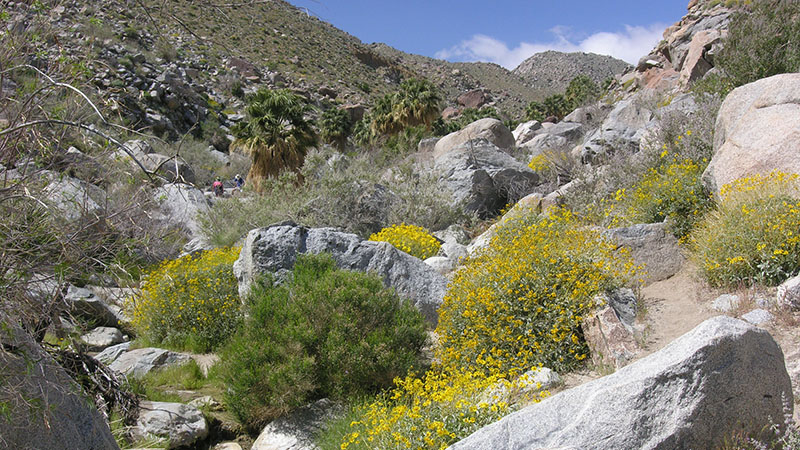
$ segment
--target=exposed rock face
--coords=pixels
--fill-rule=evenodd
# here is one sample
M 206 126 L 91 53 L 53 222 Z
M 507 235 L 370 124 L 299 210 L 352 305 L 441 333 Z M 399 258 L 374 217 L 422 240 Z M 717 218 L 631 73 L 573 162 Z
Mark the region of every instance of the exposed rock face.
M 519 124 L 516 129 L 512 132 L 516 145 L 520 146 L 524 144 L 532 139 L 536 136 L 536 131 L 542 129 L 542 125 L 539 121 L 530 121 Z
M 298 409 L 288 415 L 275 420 L 266 426 L 253 444 L 252 450 L 313 450 L 317 448 L 314 443 L 315 435 L 322 430 L 326 422 L 333 418 L 340 411 L 340 407 L 328 399 L 322 399 Z
M 120 352 L 114 360 L 107 363 L 110 368 L 123 374 L 138 377 L 142 377 L 153 370 L 183 364 L 189 361 L 191 357 L 187 355 L 157 348 L 140 348 L 124 352 Z
M 189 405 L 177 403 L 142 401 L 140 405 L 140 412 L 135 427 L 130 431 L 133 435 L 142 438 L 147 438 L 153 436 L 169 440 L 169 448 L 175 448 L 190 445 L 207 437 L 209 433 L 208 425 L 201 411 Z
M 33 341 L 30 336 L 4 317 L 0 316 L 0 343 L 0 371 L 3 387 L 0 391 L 0 403 L 11 409 L 4 409 L 0 424 L 0 444 L 3 448 L 26 450 L 51 449 L 79 449 L 100 450 L 119 449 L 102 415 L 88 403 L 78 387 L 62 368 Z
M 685 259 L 682 254 L 677 240 L 670 232 L 667 225 L 663 223 L 656 223 L 652 224 L 639 224 L 628 227 L 616 228 L 607 231 L 608 236 L 620 247 L 628 248 L 636 265 L 644 265 L 646 273 L 645 279 L 648 283 L 666 279 L 676 274 L 680 269 Z
M 457 98 L 457 103 L 467 108 L 479 108 L 489 102 L 490 99 L 484 90 L 480 89 L 476 89 L 465 93 L 461 95 Z
M 453 450 L 501 450 L 564 447 L 587 449 L 716 448 L 736 432 L 758 434 L 769 425 L 769 418 L 782 417 L 781 394 L 790 395 L 791 385 L 781 350 L 768 333 L 736 319 L 718 316 L 704 322 L 660 351 L 619 370 L 615 373 L 563 392 L 508 416 L 480 430 L 452 446 Z
M 703 176 L 704 187 L 717 194 L 723 186 L 740 178 L 756 175 L 765 175 L 775 170 L 787 173 L 800 173 L 800 74 L 795 73 L 772 76 L 737 88 L 728 95 L 721 106 L 716 122 L 714 140 L 714 155 Z
M 461 145 L 435 155 L 433 169 L 440 177 L 441 182 L 453 193 L 454 203 L 463 203 L 464 209 L 485 218 L 495 216 L 506 204 L 513 203 L 530 193 L 539 182 L 539 177 L 530 168 L 519 162 L 485 139 L 470 140 Z
M 395 288 L 399 295 L 407 299 L 418 309 L 429 322 L 436 324 L 438 320 L 438 310 L 446 290 L 446 279 L 420 260 L 399 250 L 385 242 L 366 241 L 353 234 L 345 233 L 329 228 L 310 229 L 290 224 L 251 230 L 248 234 L 240 256 L 234 265 L 234 272 L 239 282 L 239 292 L 242 299 L 246 296 L 255 277 L 264 273 L 275 273 L 280 278 L 293 268 L 298 255 L 307 253 L 311 254 L 330 253 L 340 269 L 374 273 L 382 278 L 385 286 Z
M 442 138 L 436 143 L 433 155 L 435 159 L 470 141 L 478 139 L 484 139 L 495 145 L 499 149 L 507 151 L 513 148 L 515 144 L 515 139 L 511 132 L 499 120 L 491 118 L 482 118 L 468 125 L 460 131 L 453 132 Z
M 49 203 L 63 214 L 66 220 L 75 221 L 84 217 L 93 218 L 103 216 L 106 193 L 98 187 L 74 178 L 64 176 L 55 178 L 44 188 Z

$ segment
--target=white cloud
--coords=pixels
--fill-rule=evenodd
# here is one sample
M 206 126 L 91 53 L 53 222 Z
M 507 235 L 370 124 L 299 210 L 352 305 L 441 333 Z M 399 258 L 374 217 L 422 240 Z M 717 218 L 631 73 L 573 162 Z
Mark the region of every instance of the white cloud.
M 442 59 L 458 61 L 480 61 L 493 62 L 510 69 L 517 67 L 520 63 L 535 53 L 551 50 L 566 52 L 588 52 L 612 56 L 633 64 L 637 63 L 639 58 L 647 54 L 659 41 L 667 25 L 658 23 L 647 26 L 626 26 L 624 31 L 616 32 L 598 32 L 582 39 L 575 39 L 569 35 L 569 27 L 557 26 L 550 30 L 554 37 L 552 41 L 535 43 L 522 42 L 512 49 L 504 42 L 486 35 L 478 34 L 456 46 L 438 51 L 435 56 Z

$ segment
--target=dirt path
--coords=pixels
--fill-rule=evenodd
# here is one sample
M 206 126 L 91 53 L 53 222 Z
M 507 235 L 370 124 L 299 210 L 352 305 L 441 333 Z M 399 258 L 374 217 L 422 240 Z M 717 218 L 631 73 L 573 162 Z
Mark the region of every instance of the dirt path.
M 705 320 L 719 314 L 710 308 L 711 301 L 715 298 L 713 293 L 696 280 L 694 270 L 691 266 L 684 266 L 681 272 L 668 279 L 653 283 L 645 287 L 641 291 L 645 312 L 645 350 L 641 356 L 645 356 L 661 349 L 676 338 L 691 330 Z

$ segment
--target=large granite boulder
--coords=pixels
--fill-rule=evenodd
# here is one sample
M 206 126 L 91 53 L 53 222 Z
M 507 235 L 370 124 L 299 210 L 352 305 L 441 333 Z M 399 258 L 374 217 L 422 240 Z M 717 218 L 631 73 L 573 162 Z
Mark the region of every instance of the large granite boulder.
M 135 425 L 131 430 L 132 436 L 143 439 L 154 438 L 164 439 L 168 441 L 170 449 L 191 445 L 206 438 L 209 434 L 208 424 L 200 409 L 184 404 L 178 403 L 143 401 L 140 404 L 139 416 Z
M 528 167 L 504 152 L 494 144 L 484 139 L 475 139 L 435 156 L 433 170 L 439 175 L 441 183 L 449 189 L 453 196 L 454 203 L 462 205 L 467 212 L 474 213 L 483 218 L 494 217 L 505 205 L 515 202 L 531 192 L 539 183 L 539 176 Z
M 433 156 L 436 158 L 472 140 L 479 139 L 484 139 L 490 142 L 503 151 L 508 151 L 514 148 L 515 142 L 515 138 L 511 132 L 501 121 L 491 118 L 482 118 L 468 125 L 463 129 L 449 134 L 442 138 L 436 143 Z
M 96 450 L 119 449 L 103 417 L 87 400 L 81 389 L 55 361 L 26 333 L 6 317 L 0 315 L 0 377 L 2 381 L 0 391 L 0 404 L 4 407 L 0 416 L 0 444 L 2 448 L 26 450 L 51 449 L 81 449 Z
M 787 173 L 800 173 L 800 72 L 772 76 L 737 88 L 726 97 L 717 116 L 714 138 L 714 154 L 703 176 L 704 187 L 717 195 L 723 186 L 740 178 L 756 175 L 765 175 L 775 170 Z
M 326 423 L 337 416 L 341 412 L 341 407 L 328 399 L 322 399 L 297 409 L 286 416 L 276 419 L 264 428 L 252 446 L 252 450 L 313 450 L 317 449 L 314 442 L 317 434 L 324 429 Z
M 392 287 L 418 309 L 429 322 L 436 324 L 438 320 L 438 310 L 446 290 L 446 279 L 419 259 L 399 250 L 385 242 L 366 241 L 354 234 L 341 232 L 331 228 L 306 228 L 290 223 L 252 230 L 248 233 L 239 258 L 234 264 L 234 273 L 238 279 L 240 296 L 244 298 L 248 293 L 253 281 L 259 274 L 273 273 L 280 278 L 286 275 L 293 267 L 299 254 L 311 254 L 330 253 L 340 269 L 376 273 L 387 287 Z
M 795 310 L 800 309 L 800 275 L 798 275 L 785 281 L 777 288 L 776 299 L 778 305 Z
M 791 385 L 781 349 L 767 332 L 741 321 L 727 317 L 715 317 L 704 322 L 660 351 L 623 368 L 613 374 L 560 393 L 510 415 L 495 423 L 485 427 L 452 446 L 453 450 L 500 450 L 569 447 L 584 449 L 616 449 L 717 448 L 736 433 L 757 436 L 783 415 L 781 396 L 791 396 Z
M 519 146 L 531 140 L 537 135 L 537 131 L 542 129 L 542 124 L 538 121 L 534 120 L 532 121 L 524 122 L 518 125 L 512 133 L 513 138 L 514 137 L 516 145 Z

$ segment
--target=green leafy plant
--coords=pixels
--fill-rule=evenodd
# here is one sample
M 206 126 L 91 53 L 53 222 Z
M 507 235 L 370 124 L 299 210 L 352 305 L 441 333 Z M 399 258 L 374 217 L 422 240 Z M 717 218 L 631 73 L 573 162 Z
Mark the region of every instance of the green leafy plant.
M 649 169 L 639 181 L 629 188 L 624 188 L 617 191 L 614 197 L 609 226 L 624 226 L 640 223 L 655 223 L 669 219 L 672 231 L 675 236 L 681 238 L 687 235 L 694 225 L 713 204 L 711 197 L 704 191 L 701 180 L 702 173 L 707 165 L 707 161 L 695 162 L 690 159 L 681 159 L 676 156 L 668 157 L 665 150 L 663 156 L 665 160 L 659 167 Z
M 399 132 L 406 128 L 422 125 L 428 129 L 439 116 L 441 97 L 434 85 L 428 80 L 411 78 L 401 82 L 400 90 L 389 94 L 378 100 L 373 109 L 371 128 L 376 135 L 391 135 Z
M 145 276 L 140 296 L 132 299 L 128 306 L 132 311 L 132 324 L 140 338 L 147 342 L 166 346 L 182 350 L 186 349 L 201 352 L 212 350 L 224 342 L 236 329 L 241 317 L 237 282 L 232 269 L 232 264 L 238 258 L 239 248 L 220 248 L 163 262 Z
M 774 285 L 796 274 L 800 269 L 800 192 L 800 179 L 799 175 L 774 172 L 767 176 L 755 176 L 741 179 L 722 188 L 717 209 L 709 213 L 690 236 L 692 255 L 706 280 L 713 286 L 735 287 L 742 284 L 749 285 L 755 283 Z
M 268 421 L 312 400 L 323 397 L 339 398 L 373 393 L 390 385 L 395 377 L 404 376 L 412 366 L 418 363 L 419 354 L 426 338 L 424 321 L 418 311 L 398 298 L 394 292 L 384 288 L 381 280 L 374 275 L 338 270 L 331 255 L 308 255 L 299 258 L 289 280 L 276 286 L 269 277 L 257 284 L 248 298 L 249 317 L 244 326 L 223 350 L 220 374 L 227 387 L 226 400 L 229 409 L 249 428 L 255 430 Z

